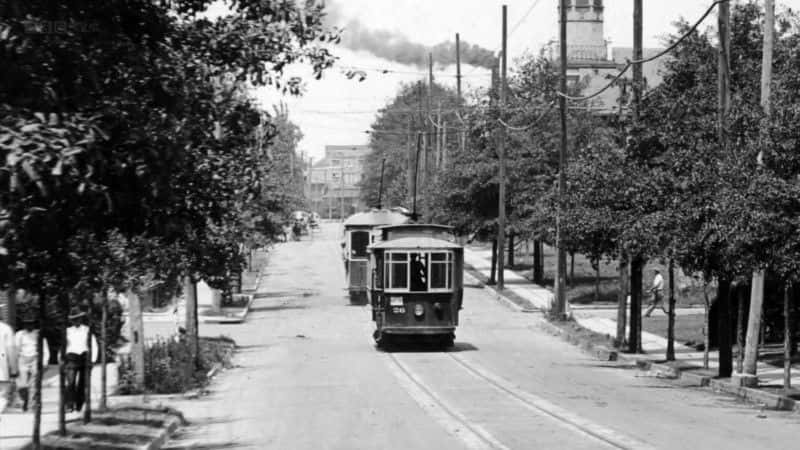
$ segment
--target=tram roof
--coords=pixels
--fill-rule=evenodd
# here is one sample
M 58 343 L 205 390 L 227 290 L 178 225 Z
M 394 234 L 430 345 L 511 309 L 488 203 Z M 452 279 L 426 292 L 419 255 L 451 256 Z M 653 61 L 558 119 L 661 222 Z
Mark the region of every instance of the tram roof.
M 445 240 L 428 237 L 406 237 L 385 241 L 377 242 L 368 248 L 375 249 L 389 250 L 396 249 L 414 250 L 421 249 L 459 249 L 463 248 L 461 245 Z
M 404 223 L 399 224 L 392 224 L 379 227 L 380 229 L 385 230 L 397 231 L 402 230 L 416 231 L 425 230 L 444 231 L 448 232 L 452 232 L 453 228 L 452 226 L 437 224 Z
M 345 220 L 344 225 L 345 227 L 360 226 L 369 226 L 394 225 L 401 224 L 409 219 L 406 215 L 396 212 L 388 210 L 372 210 L 374 211 L 363 212 L 352 215 Z

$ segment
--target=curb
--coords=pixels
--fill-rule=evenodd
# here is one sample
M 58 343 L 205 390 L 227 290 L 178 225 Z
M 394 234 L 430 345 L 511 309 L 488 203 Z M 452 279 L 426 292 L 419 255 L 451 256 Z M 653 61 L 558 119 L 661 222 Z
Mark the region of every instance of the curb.
M 712 376 L 694 372 L 691 368 L 682 369 L 666 363 L 659 363 L 634 355 L 625 354 L 603 345 L 592 342 L 588 339 L 581 339 L 571 334 L 566 330 L 548 321 L 544 321 L 539 324 L 540 328 L 549 333 L 560 337 L 601 361 L 620 361 L 634 364 L 641 370 L 651 372 L 658 378 L 676 381 L 682 384 L 709 388 L 715 392 L 729 394 L 753 404 L 757 404 L 767 409 L 789 411 L 800 413 L 800 402 L 785 396 L 753 388 L 735 386 L 726 379 L 717 379 Z
M 244 308 L 243 311 L 234 315 L 224 316 L 199 316 L 198 319 L 201 323 L 232 324 L 241 323 L 245 321 L 249 312 L 251 306 L 254 300 L 253 294 L 245 294 L 251 297 L 247 304 Z
M 551 335 L 557 336 L 578 347 L 583 351 L 601 361 L 613 361 L 624 360 L 616 349 L 612 349 L 604 345 L 595 343 L 590 339 L 582 339 L 570 333 L 566 330 L 544 319 L 538 324 L 539 328 Z
M 469 264 L 465 263 L 464 268 L 467 275 L 475 279 L 476 282 L 481 285 L 481 288 L 502 305 L 515 312 L 533 313 L 534 312 L 544 312 L 538 308 L 532 308 L 520 305 L 519 303 L 511 299 L 514 295 L 509 296 L 497 290 L 496 287 L 488 285 L 485 281 L 481 280 L 482 276 L 479 271 Z
M 62 449 L 103 448 L 113 449 L 160 450 L 180 426 L 187 423 L 182 413 L 174 409 L 161 406 L 149 407 L 142 405 L 130 404 L 126 407 L 118 407 L 104 413 L 97 412 L 96 418 L 99 419 L 104 415 L 113 417 L 115 411 L 123 411 L 127 409 L 131 411 L 136 411 L 142 414 L 146 420 L 148 412 L 164 416 L 161 426 L 154 430 L 152 435 L 147 432 L 148 442 L 139 444 L 119 442 L 104 442 L 102 437 L 97 440 L 91 437 L 97 433 L 83 429 L 88 426 L 90 430 L 92 425 L 78 425 L 79 428 L 66 437 L 59 436 L 56 431 L 49 433 L 42 438 L 42 449 Z M 128 424 L 129 427 L 137 421 L 131 422 L 119 418 L 121 424 Z M 103 429 L 101 424 L 101 431 L 98 436 L 103 436 L 111 430 Z M 110 426 L 112 430 L 120 424 Z M 31 448 L 31 443 L 23 448 Z

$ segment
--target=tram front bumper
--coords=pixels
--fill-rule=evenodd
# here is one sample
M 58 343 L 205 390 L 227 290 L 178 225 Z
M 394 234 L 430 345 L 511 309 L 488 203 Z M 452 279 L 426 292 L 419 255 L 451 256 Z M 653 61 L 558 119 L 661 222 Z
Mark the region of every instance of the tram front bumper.
M 407 326 L 403 327 L 391 326 L 381 328 L 382 332 L 387 334 L 404 335 L 429 335 L 450 334 L 454 332 L 456 328 L 455 326 Z

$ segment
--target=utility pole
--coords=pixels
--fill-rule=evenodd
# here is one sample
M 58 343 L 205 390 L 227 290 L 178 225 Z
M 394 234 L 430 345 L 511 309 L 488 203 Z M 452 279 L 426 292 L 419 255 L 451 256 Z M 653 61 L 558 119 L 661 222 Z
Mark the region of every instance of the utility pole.
M 407 124 L 407 138 L 406 142 L 407 164 L 407 191 L 408 201 L 407 205 L 414 203 L 413 195 L 414 185 L 414 178 L 416 175 L 416 171 L 415 167 L 416 161 L 414 156 L 414 152 L 412 144 L 412 135 L 411 131 L 412 125 L 412 120 L 409 116 Z
M 572 3 L 567 0 L 560 0 L 560 73 L 559 88 L 560 92 L 559 101 L 561 133 L 561 139 L 559 153 L 558 204 L 556 219 L 556 240 L 557 262 L 555 285 L 555 297 L 554 314 L 557 318 L 562 320 L 566 318 L 566 296 L 565 289 L 566 255 L 561 238 L 561 223 L 563 212 L 563 203 L 566 192 L 566 175 L 567 127 L 567 107 L 565 95 L 567 94 L 567 6 Z
M 742 373 L 733 375 L 733 381 L 742 386 L 754 387 L 758 385 L 757 370 L 758 347 L 761 325 L 765 278 L 765 274 L 763 270 L 753 272 L 751 287 L 751 296 L 744 355 Z M 773 54 L 775 10 L 774 0 L 765 0 L 765 15 L 763 27 L 763 41 L 760 103 L 763 110 L 768 117 L 771 113 L 771 89 Z M 763 154 L 759 152 L 757 161 L 761 166 Z
M 456 69 L 457 75 L 456 73 L 457 89 L 457 98 L 460 105 L 462 97 L 462 92 L 461 83 L 462 77 L 461 72 L 460 49 L 460 37 L 459 33 L 456 33 Z
M 730 2 L 721 2 L 718 6 L 718 23 L 719 45 L 718 68 L 718 115 L 717 128 L 719 145 L 725 152 L 729 144 L 726 128 L 727 119 L 730 109 L 731 88 L 730 84 L 730 43 L 731 39 L 730 22 Z M 719 353 L 718 372 L 719 377 L 730 377 L 733 370 L 732 352 L 730 326 L 730 280 L 719 279 L 717 300 L 718 324 L 717 328 Z
M 646 260 L 640 255 L 632 255 L 630 262 L 630 297 L 631 295 L 628 346 L 629 353 L 638 353 L 642 351 L 641 332 L 641 315 L 643 288 L 643 268 Z M 634 60 L 641 60 L 643 51 L 643 15 L 642 0 L 634 0 L 633 16 L 633 56 Z M 641 96 L 643 84 L 643 75 L 641 63 L 633 66 L 632 97 L 633 102 L 632 121 L 635 125 L 639 121 Z
M 340 218 L 343 222 L 344 218 L 344 199 L 345 193 L 344 195 L 345 190 L 344 175 L 344 162 L 342 159 L 340 167 L 340 189 L 339 187 Z
M 433 62 L 432 53 L 429 53 L 428 78 L 428 83 L 425 118 L 423 122 L 426 126 L 428 132 L 425 136 L 424 157 L 424 165 L 423 178 L 424 182 L 423 186 L 429 187 L 429 181 L 431 177 L 431 155 L 433 151 L 434 128 L 431 122 L 433 89 L 434 89 Z M 424 216 L 425 220 L 430 217 L 428 192 L 426 189 L 426 195 L 422 196 L 424 200 L 423 207 Z
M 506 193 L 505 128 L 501 122 L 497 133 L 498 141 L 499 172 L 498 179 L 499 186 L 498 217 L 497 247 L 498 251 L 497 261 L 498 265 L 497 282 L 498 290 L 502 291 L 504 288 L 504 273 L 505 263 L 504 259 L 506 217 L 505 202 Z M 498 117 L 502 118 L 505 106 L 505 90 L 507 71 L 507 5 L 502 5 L 502 46 L 499 91 L 499 110 Z

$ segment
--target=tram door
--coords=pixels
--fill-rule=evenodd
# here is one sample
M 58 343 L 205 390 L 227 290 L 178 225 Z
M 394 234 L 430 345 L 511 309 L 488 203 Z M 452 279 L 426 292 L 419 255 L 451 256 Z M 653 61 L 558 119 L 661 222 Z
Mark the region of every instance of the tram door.
M 367 230 L 352 230 L 350 234 L 349 259 L 351 263 L 350 277 L 349 284 L 351 289 L 360 288 L 366 288 L 367 282 L 367 248 L 370 243 L 370 232 Z

